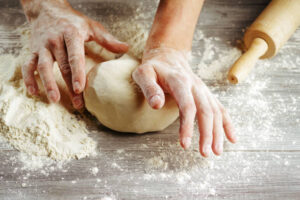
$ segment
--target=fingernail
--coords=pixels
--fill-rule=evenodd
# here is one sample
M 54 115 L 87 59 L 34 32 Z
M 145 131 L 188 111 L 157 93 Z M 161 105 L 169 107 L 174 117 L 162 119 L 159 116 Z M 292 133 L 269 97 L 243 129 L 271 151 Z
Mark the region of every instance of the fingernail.
M 182 138 L 182 144 L 184 148 L 184 149 L 188 149 L 190 147 L 191 143 L 191 138 L 189 137 L 184 137 L 186 138 Z
M 75 81 L 73 85 L 73 88 L 74 92 L 77 92 L 75 93 L 80 92 L 81 87 L 79 82 L 77 81 Z
M 77 109 L 78 109 L 82 108 L 83 104 L 83 102 L 81 96 L 77 96 L 73 98 L 73 106 Z
M 127 46 L 127 43 L 121 41 L 115 37 L 111 35 L 108 36 L 110 36 L 109 39 L 110 40 L 120 44 L 126 44 Z
M 28 91 L 30 95 L 34 95 L 36 91 L 34 87 L 33 86 L 29 86 L 28 89 Z
M 155 94 L 152 98 L 151 96 L 150 103 L 151 107 L 156 108 L 158 108 L 159 105 L 161 100 L 160 96 L 156 95 Z
M 128 45 L 126 42 L 123 42 L 119 40 L 116 40 L 121 44 L 129 46 Z
M 55 91 L 51 90 L 52 91 L 48 92 L 48 96 L 50 101 L 55 102 L 56 100 L 56 98 L 57 96 Z
M 207 144 L 204 148 L 203 152 L 207 158 L 208 156 L 209 158 L 210 152 L 210 146 L 208 145 Z

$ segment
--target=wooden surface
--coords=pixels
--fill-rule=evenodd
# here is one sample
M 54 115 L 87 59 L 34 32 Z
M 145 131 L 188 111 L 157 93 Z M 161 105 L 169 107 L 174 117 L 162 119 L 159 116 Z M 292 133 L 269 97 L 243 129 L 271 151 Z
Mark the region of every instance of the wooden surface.
M 300 97 L 300 31 L 298 30 L 275 59 L 258 62 L 257 72 L 251 75 L 248 81 L 238 86 L 233 86 L 223 81 L 204 80 L 229 110 L 235 122 L 240 142 L 235 145 L 226 143 L 225 153 L 219 158 L 202 159 L 197 151 L 197 139 L 195 138 L 192 150 L 185 152 L 178 147 L 178 121 L 161 133 L 148 134 L 139 136 L 130 134 L 115 133 L 96 124 L 90 127 L 93 136 L 98 142 L 99 154 L 94 157 L 73 161 L 63 166 L 63 169 L 45 167 L 46 172 L 21 170 L 22 164 L 18 160 L 10 159 L 17 156 L 18 152 L 5 143 L 0 143 L 0 200 L 35 199 L 92 199 L 97 200 L 109 196 L 118 199 L 233 199 L 241 200 L 246 199 L 286 199 L 293 200 L 300 199 L 300 107 L 299 103 Z M 234 46 L 236 40 L 242 38 L 242 29 L 249 25 L 269 1 L 265 0 L 210 0 L 205 2 L 197 29 L 201 29 L 207 37 L 220 37 L 219 48 L 228 48 L 228 43 Z M 0 0 L 0 53 L 17 52 L 20 46 L 19 37 L 13 30 L 24 22 L 25 18 L 17 0 Z M 108 12 L 126 17 L 134 12 L 139 1 L 129 1 L 72 0 L 72 5 L 86 14 L 98 20 L 105 20 Z M 155 9 L 155 1 L 144 1 L 143 12 L 148 13 Z M 203 40 L 194 43 L 193 47 L 195 52 L 203 51 Z M 193 61 L 193 68 L 203 59 L 199 53 Z M 96 174 L 91 173 L 92 167 L 97 167 L 100 171 Z M 152 164 L 157 157 L 159 161 L 154 168 Z M 143 21 L 150 22 L 152 18 L 148 16 Z M 267 68 L 259 68 L 267 64 Z

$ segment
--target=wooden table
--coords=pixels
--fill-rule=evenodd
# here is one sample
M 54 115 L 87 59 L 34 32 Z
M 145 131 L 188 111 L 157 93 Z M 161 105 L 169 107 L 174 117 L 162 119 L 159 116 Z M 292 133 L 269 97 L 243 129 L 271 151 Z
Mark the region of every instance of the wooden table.
M 161 133 L 146 134 L 141 136 L 116 133 L 96 124 L 89 129 L 93 132 L 93 138 L 98 141 L 99 154 L 94 157 L 72 161 L 60 168 L 48 166 L 43 170 L 31 171 L 21 170 L 22 164 L 17 160 L 11 159 L 17 156 L 18 152 L 5 143 L 0 143 L 0 200 L 47 199 L 65 200 L 72 199 L 91 199 L 98 200 L 105 197 L 110 197 L 114 199 L 185 199 L 189 200 L 194 199 L 281 199 L 300 199 L 300 95 L 300 31 L 298 30 L 278 55 L 273 60 L 259 61 L 256 73 L 251 75 L 247 81 L 238 86 L 232 86 L 222 80 L 206 79 L 208 85 L 229 110 L 235 122 L 239 139 L 239 143 L 235 145 L 225 143 L 225 152 L 221 157 L 201 158 L 197 149 L 197 136 L 192 150 L 185 152 L 178 147 L 178 121 Z M 219 37 L 213 44 L 221 50 L 232 49 L 238 39 L 242 38 L 242 29 L 249 25 L 267 4 L 267 0 L 210 0 L 205 2 L 197 29 L 202 29 L 206 37 Z M 12 30 L 24 23 L 25 19 L 18 1 L 0 0 L 0 53 L 17 52 L 20 47 L 19 36 Z M 108 15 L 132 15 L 140 1 L 124 0 L 105 1 L 101 0 L 74 0 L 70 3 L 77 9 L 94 18 L 109 23 Z M 202 53 L 205 49 L 205 41 L 203 39 L 194 41 L 193 50 L 200 53 L 195 55 L 193 62 L 193 68 L 204 60 Z M 156 5 L 155 1 L 146 0 L 142 9 L 146 17 L 139 21 L 150 22 Z M 99 168 L 99 172 L 95 171 L 95 167 Z

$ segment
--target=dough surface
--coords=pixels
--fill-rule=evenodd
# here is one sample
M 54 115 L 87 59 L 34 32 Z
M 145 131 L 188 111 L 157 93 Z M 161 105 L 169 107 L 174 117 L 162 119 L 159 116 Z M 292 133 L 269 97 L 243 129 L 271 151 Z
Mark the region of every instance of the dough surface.
M 87 79 L 87 84 L 84 93 L 84 98 L 87 109 L 105 126 L 113 130 L 123 132 L 143 133 L 163 130 L 176 120 L 179 112 L 175 101 L 167 94 L 164 107 L 159 110 L 155 110 L 150 107 L 139 88 L 132 79 L 131 75 L 134 70 L 139 64 L 139 62 L 133 58 L 127 55 L 123 55 L 121 58 L 101 63 L 93 68 L 88 74 Z

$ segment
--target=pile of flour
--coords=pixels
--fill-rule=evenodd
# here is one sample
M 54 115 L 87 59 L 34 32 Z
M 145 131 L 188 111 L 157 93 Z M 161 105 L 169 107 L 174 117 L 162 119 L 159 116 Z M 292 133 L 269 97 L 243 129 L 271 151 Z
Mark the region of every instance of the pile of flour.
M 39 80 L 40 90 L 40 97 L 34 97 L 30 96 L 26 93 L 26 89 L 21 72 L 21 67 L 28 59 L 30 55 L 29 41 L 30 39 L 30 28 L 27 23 L 17 30 L 20 34 L 20 41 L 22 48 L 18 55 L 14 54 L 0 54 L 0 139 L 4 139 L 15 148 L 21 152 L 19 161 L 21 161 L 26 169 L 35 169 L 52 163 L 51 160 L 60 161 L 83 158 L 92 155 L 96 155 L 96 141 L 91 138 L 87 129 L 86 119 L 84 116 L 72 109 L 71 103 L 66 94 L 61 95 L 63 100 L 58 104 L 49 104 Z M 123 31 L 117 35 L 132 47 L 129 53 L 139 58 L 141 58 L 148 34 L 148 31 L 141 25 L 135 24 L 127 28 L 123 26 L 129 23 L 118 22 L 110 30 L 115 33 L 122 28 Z M 87 55 L 94 58 L 86 57 L 86 67 L 87 71 L 97 63 L 106 60 L 114 59 L 119 56 L 108 51 L 92 41 L 85 44 Z M 61 93 L 66 93 L 67 90 L 56 63 L 55 62 L 53 70 Z
M 21 31 L 22 35 L 21 39 L 23 46 L 22 50 L 18 56 L 8 54 L 0 56 L 0 135 L 4 137 L 14 148 L 33 156 L 47 156 L 54 160 L 62 160 L 79 159 L 95 153 L 96 143 L 93 139 L 89 137 L 86 124 L 79 114 L 73 114 L 74 111 L 66 108 L 66 104 L 48 104 L 45 97 L 31 97 L 26 94 L 26 90 L 21 73 L 21 66 L 26 60 L 30 52 L 28 46 L 28 40 L 30 33 L 26 27 Z

